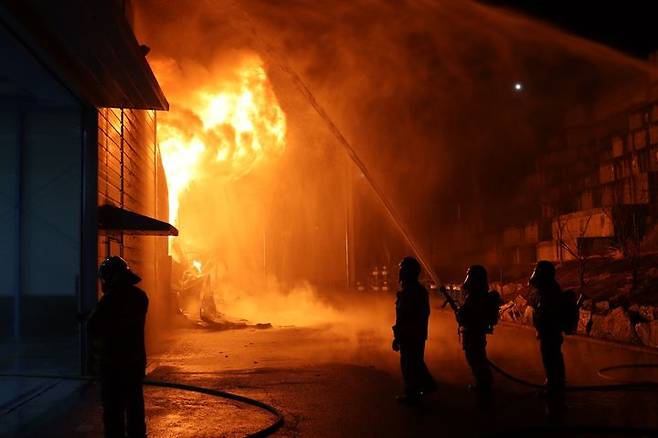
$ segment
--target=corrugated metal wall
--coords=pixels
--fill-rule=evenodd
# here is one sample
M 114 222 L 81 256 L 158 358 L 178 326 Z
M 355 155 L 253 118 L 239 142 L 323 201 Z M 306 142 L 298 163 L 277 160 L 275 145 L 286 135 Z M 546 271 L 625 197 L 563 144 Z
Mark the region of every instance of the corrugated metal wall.
M 112 204 L 148 216 L 155 217 L 157 213 L 157 194 L 156 189 L 157 179 L 156 170 L 158 159 L 156 140 L 156 116 L 154 111 L 111 109 L 100 109 L 99 114 L 99 204 Z
M 168 221 L 168 201 L 166 180 L 156 141 L 156 111 L 105 108 L 99 110 L 98 129 L 99 164 L 98 169 L 98 205 L 108 204 L 164 221 Z M 98 244 L 99 261 L 110 255 L 121 255 L 144 280 L 139 284 L 150 296 L 149 319 L 146 336 L 151 340 L 158 331 L 154 328 L 170 315 L 170 261 L 168 255 L 167 239 L 163 237 L 138 236 L 122 233 L 100 234 Z

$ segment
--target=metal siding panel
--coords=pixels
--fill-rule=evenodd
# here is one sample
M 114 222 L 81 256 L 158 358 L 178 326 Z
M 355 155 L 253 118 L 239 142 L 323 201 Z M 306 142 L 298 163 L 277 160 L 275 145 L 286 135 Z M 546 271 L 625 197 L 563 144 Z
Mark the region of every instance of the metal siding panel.
M 98 181 L 99 204 L 108 203 L 148 216 L 156 217 L 156 163 L 157 155 L 155 128 L 155 115 L 153 111 L 110 109 L 106 108 L 99 110 L 99 158 Z M 134 250 L 126 246 L 126 236 L 119 236 L 118 241 L 123 251 Z

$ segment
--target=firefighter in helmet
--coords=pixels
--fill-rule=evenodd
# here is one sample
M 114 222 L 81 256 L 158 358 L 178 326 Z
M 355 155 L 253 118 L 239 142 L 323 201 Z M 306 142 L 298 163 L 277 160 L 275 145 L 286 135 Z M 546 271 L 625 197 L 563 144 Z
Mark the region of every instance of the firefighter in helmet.
M 573 295 L 572 291 L 563 292 L 555 277 L 556 273 L 555 265 L 548 261 L 538 261 L 528 282 L 534 293 L 529 301 L 533 311 L 533 323 L 537 332 L 541 356 L 546 377 L 546 386 L 543 393 L 546 397 L 546 412 L 549 417 L 555 417 L 559 418 L 566 409 L 565 393 L 566 379 L 565 364 L 561 348 L 563 343 L 563 333 L 567 332 L 565 325 L 571 312 L 569 308 L 574 307 L 577 315 L 577 305 L 574 300 L 568 299 Z
M 530 303 L 533 308 L 533 323 L 537 331 L 542 359 L 546 374 L 546 381 L 547 391 L 561 391 L 565 385 L 565 367 L 561 347 L 563 342 L 562 329 L 562 314 L 561 297 L 562 291 L 555 278 L 556 271 L 554 265 L 548 261 L 539 261 L 536 265 L 528 283 L 535 291 L 534 299 Z
M 399 264 L 399 276 L 400 290 L 397 294 L 396 307 L 396 319 L 395 324 L 392 328 L 394 337 L 392 347 L 394 351 L 399 351 L 401 367 L 405 388 L 404 395 L 398 397 L 399 401 L 412 403 L 418 401 L 420 396 L 436 390 L 436 384 L 424 361 L 425 342 L 427 338 L 430 309 L 428 290 L 419 282 L 421 267 L 418 261 L 412 257 L 405 257 Z
M 88 330 L 93 339 L 100 344 L 100 372 L 102 392 L 103 417 L 105 436 L 110 438 L 126 436 L 133 438 L 146 436 L 146 431 L 142 382 L 145 374 L 146 362 L 146 353 L 144 339 L 144 329 L 148 305 L 148 299 L 146 293 L 135 285 L 142 280 L 129 267 L 125 260 L 117 256 L 107 257 L 101 264 L 98 273 L 103 294 L 88 321 Z
M 466 294 L 465 300 L 457 313 L 457 320 L 459 325 L 462 344 L 466 359 L 474 377 L 475 384 L 468 387 L 483 395 L 490 393 L 493 381 L 491 368 L 487 356 L 486 347 L 487 343 L 486 336 L 493 332 L 493 326 L 497 323 L 500 304 L 500 296 L 495 292 L 489 290 L 487 271 L 482 265 L 473 265 L 469 267 L 462 287 Z

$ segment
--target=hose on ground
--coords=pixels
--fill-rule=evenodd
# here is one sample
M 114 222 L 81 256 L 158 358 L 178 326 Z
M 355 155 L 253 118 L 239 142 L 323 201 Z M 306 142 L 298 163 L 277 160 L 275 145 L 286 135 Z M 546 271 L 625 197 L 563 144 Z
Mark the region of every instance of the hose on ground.
M 658 369 L 658 363 L 642 363 L 640 364 L 623 364 L 611 366 L 601 368 L 596 372 L 601 377 L 610 380 L 620 382 L 620 380 L 606 374 L 611 371 L 627 369 Z M 638 382 L 648 385 L 658 385 L 658 382 L 650 381 L 643 382 Z M 621 383 L 629 383 L 625 382 L 621 381 Z
M 658 382 L 645 381 L 643 382 L 625 382 L 616 384 L 600 385 L 586 385 L 566 386 L 566 391 L 599 391 L 603 392 L 612 391 L 643 390 L 658 390 Z M 544 389 L 545 385 L 534 383 L 520 378 L 506 371 L 491 361 L 489 361 L 490 367 L 505 378 L 520 385 L 538 389 Z M 616 380 L 605 375 L 606 372 L 619 369 L 629 369 L 636 368 L 640 369 L 653 368 L 658 368 L 658 364 L 648 363 L 644 364 L 624 364 L 600 368 L 597 372 L 598 375 L 609 380 Z
M 551 434 L 561 435 L 565 433 L 582 434 L 596 434 L 596 436 L 635 436 L 650 437 L 658 435 L 658 429 L 640 427 L 620 426 L 580 425 L 556 424 L 552 425 L 541 425 L 517 429 L 508 429 L 488 436 L 495 437 L 522 436 L 535 436 L 539 434 Z M 614 391 L 646 390 L 653 391 L 658 390 L 658 382 L 645 381 L 641 382 L 625 382 L 607 385 L 590 385 L 568 386 L 564 389 L 568 391 L 597 391 L 601 392 Z M 644 363 L 642 364 L 623 364 L 600 368 L 597 373 L 600 377 L 615 381 L 619 380 L 606 374 L 609 371 L 625 369 L 641 369 L 658 368 L 658 363 Z M 545 388 L 545 386 L 522 379 L 506 371 L 491 361 L 489 361 L 491 368 L 508 380 L 523 386 L 539 389 Z
M 265 428 L 248 435 L 250 437 L 266 437 L 278 430 L 284 423 L 284 418 L 280 411 L 272 406 L 260 401 L 236 394 L 214 389 L 165 381 L 145 380 L 144 384 L 149 386 L 176 389 L 229 399 L 260 408 L 274 415 L 276 420 Z M 530 429 L 525 429 L 524 432 L 563 432 L 612 434 L 637 435 L 645 436 L 657 432 L 652 429 L 640 428 L 597 426 L 576 426 L 561 425 L 557 426 L 542 426 Z M 634 383 L 627 382 L 610 385 L 594 385 L 566 386 L 568 391 L 610 391 L 645 390 L 658 390 L 658 382 L 646 381 Z M 53 379 L 66 380 L 91 381 L 98 380 L 98 377 L 88 376 L 82 376 L 38 374 L 0 374 L 0 377 Z M 618 380 L 606 374 L 611 371 L 625 369 L 645 369 L 658 368 L 658 363 L 644 363 L 642 364 L 623 364 L 605 367 L 598 369 L 598 375 L 609 380 Z M 489 361 L 491 367 L 505 378 L 520 385 L 537 389 L 544 388 L 544 385 L 531 382 L 518 377 L 504 370 L 493 362 Z
M 657 429 L 627 426 L 608 426 L 586 425 L 543 425 L 539 426 L 524 427 L 509 429 L 484 436 L 488 438 L 507 438 L 511 436 L 535 437 L 540 436 L 545 436 L 548 434 L 558 436 L 564 436 L 564 433 L 590 435 L 594 434 L 598 437 L 603 436 L 628 436 L 651 437 L 655 437 L 658 432 Z
M 258 400 L 232 393 L 214 389 L 172 382 L 146 379 L 143 384 L 149 386 L 175 389 L 203 394 L 228 399 L 256 407 L 266 411 L 275 417 L 275 421 L 266 427 L 255 432 L 247 435 L 247 437 L 254 438 L 266 437 L 278 430 L 284 423 L 284 418 L 282 413 L 275 407 Z M 100 379 L 96 376 L 66 375 L 36 374 L 0 374 L 0 377 L 13 378 L 28 378 L 51 379 L 65 380 L 88 381 L 95 381 Z

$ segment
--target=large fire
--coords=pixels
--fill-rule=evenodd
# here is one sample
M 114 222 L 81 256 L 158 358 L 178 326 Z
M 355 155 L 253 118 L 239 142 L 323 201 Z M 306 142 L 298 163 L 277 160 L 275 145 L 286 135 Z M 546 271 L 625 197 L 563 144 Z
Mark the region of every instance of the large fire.
M 169 195 L 170 222 L 177 223 L 179 200 L 181 195 L 195 179 L 205 176 L 234 179 L 248 175 L 264 159 L 281 153 L 285 149 L 286 121 L 285 116 L 274 94 L 260 59 L 253 56 L 242 59 L 236 63 L 234 68 L 217 77 L 191 86 L 175 76 L 182 72 L 173 60 L 156 61 L 152 64 L 159 80 L 168 96 L 173 96 L 170 113 L 164 113 L 159 121 L 158 132 L 160 150 L 167 178 Z
M 296 227 L 295 216 L 286 216 L 287 208 L 308 196 L 299 179 L 292 183 L 295 174 L 290 169 L 292 159 L 276 161 L 286 148 L 286 118 L 276 98 L 262 62 L 258 57 L 240 52 L 223 53 L 215 59 L 202 63 L 183 58 L 149 60 L 170 102 L 170 110 L 158 119 L 159 144 L 169 190 L 170 221 L 177 225 L 181 236 L 170 240 L 170 252 L 175 262 L 172 269 L 172 283 L 180 310 L 190 318 L 221 327 L 244 324 L 244 320 L 254 322 L 286 325 L 323 323 L 335 319 L 336 312 L 317 299 L 313 286 L 286 265 L 293 255 L 291 230 L 304 227 L 302 219 Z M 299 210 L 303 219 L 311 208 Z

